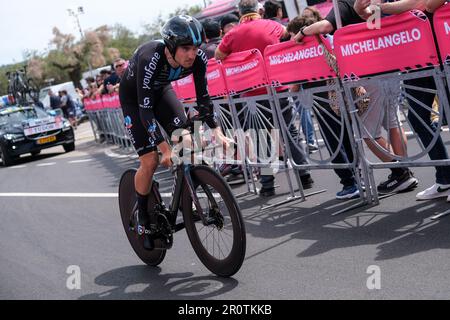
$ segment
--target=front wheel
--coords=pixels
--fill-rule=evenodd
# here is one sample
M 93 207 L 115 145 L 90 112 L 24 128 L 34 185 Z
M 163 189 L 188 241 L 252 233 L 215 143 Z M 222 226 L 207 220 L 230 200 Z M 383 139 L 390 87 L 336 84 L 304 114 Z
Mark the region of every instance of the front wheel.
M 139 258 L 145 263 L 150 266 L 157 266 L 164 260 L 166 253 L 166 249 L 146 250 L 144 247 L 143 238 L 130 228 L 130 222 L 132 221 L 132 217 L 137 208 L 137 199 L 134 185 L 134 181 L 136 170 L 132 169 L 124 173 L 121 178 L 119 188 L 119 204 L 121 219 L 128 239 L 133 249 Z M 155 198 L 151 195 L 149 198 L 148 208 L 153 208 L 156 202 Z M 162 244 L 157 243 L 158 247 Z M 155 240 L 156 242 L 161 240 Z
M 245 257 L 246 247 L 246 235 L 244 223 L 239 207 L 229 187 L 222 178 L 215 171 L 208 167 L 204 166 L 196 166 L 191 170 L 191 174 L 195 190 L 204 214 L 209 222 L 205 225 L 193 208 L 191 195 L 186 184 L 183 194 L 183 213 L 184 221 L 187 233 L 194 250 L 201 261 L 210 271 L 219 276 L 225 277 L 229 277 L 233 275 L 239 270 L 243 263 Z

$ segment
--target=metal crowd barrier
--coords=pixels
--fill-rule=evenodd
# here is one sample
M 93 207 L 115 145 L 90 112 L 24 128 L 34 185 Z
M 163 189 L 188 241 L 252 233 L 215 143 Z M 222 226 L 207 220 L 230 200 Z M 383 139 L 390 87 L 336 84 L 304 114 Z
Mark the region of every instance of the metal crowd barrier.
M 131 152 L 133 147 L 126 131 L 124 124 L 124 120 L 121 108 L 118 93 L 108 95 L 98 96 L 92 99 L 85 98 L 84 101 L 85 109 L 87 113 L 94 133 L 95 141 L 98 143 L 104 142 L 116 145 Z
M 427 160 L 422 159 L 434 148 L 438 148 L 438 142 L 445 151 L 440 135 L 443 111 L 448 115 L 449 105 L 444 80 L 444 74 L 441 70 L 429 20 L 423 12 L 417 10 L 381 19 L 381 29 L 368 30 L 365 23 L 348 26 L 336 31 L 334 37 L 334 48 L 345 93 L 348 98 L 350 115 L 361 158 L 365 163 L 369 172 L 370 182 L 366 191 L 370 194 L 369 201 L 373 200 L 377 204 L 379 200 L 373 169 L 386 168 L 436 166 L 450 165 L 443 151 L 441 159 Z M 399 155 L 379 144 L 377 139 L 383 125 L 388 134 L 387 145 L 393 145 L 389 138 L 389 130 L 401 127 L 401 115 L 403 115 L 405 122 L 413 132 L 413 136 L 420 148 L 419 153 Z M 375 146 L 382 156 L 392 160 L 386 162 L 370 161 L 364 150 L 363 141 L 364 139 Z M 364 96 L 356 97 L 353 91 L 362 86 L 367 90 L 366 97 L 370 99 L 369 109 L 363 114 L 358 113 L 357 104 Z M 402 94 L 410 101 L 397 112 L 398 98 Z M 435 94 L 440 102 L 438 112 L 433 111 L 431 106 Z M 431 114 L 438 116 L 440 120 L 435 128 L 431 126 Z M 406 141 L 401 140 L 401 150 L 407 151 Z M 424 103 L 425 98 L 418 99 L 428 94 L 429 103 Z
M 230 55 L 222 63 L 213 59 L 209 61 L 207 75 L 210 94 L 213 99 L 215 112 L 223 128 L 237 143 L 237 157 L 225 160 L 229 163 L 243 165 L 248 194 L 257 192 L 252 169 L 263 170 L 269 168 L 286 171 L 290 195 L 276 206 L 297 199 L 306 200 L 298 170 L 315 170 L 322 169 L 347 170 L 356 182 L 361 195 L 361 204 L 378 203 L 379 199 L 373 171 L 379 168 L 438 166 L 449 165 L 449 160 L 425 160 L 421 159 L 439 142 L 443 111 L 449 120 L 448 84 L 450 80 L 450 43 L 447 32 L 450 21 L 450 4 L 436 10 L 434 24 L 438 44 L 435 43 L 428 19 L 421 11 L 414 11 L 382 19 L 381 30 L 368 30 L 365 24 L 350 25 L 335 32 L 334 41 L 339 75 L 325 62 L 324 39 L 321 43 L 314 37 L 306 37 L 301 45 L 290 42 L 270 46 L 265 50 L 264 58 L 257 49 Z M 377 88 L 383 110 L 397 104 L 399 94 L 416 103 L 416 108 L 409 105 L 400 109 L 403 119 L 396 112 L 392 120 L 389 114 L 377 122 L 375 132 L 385 122 L 406 123 L 414 132 L 413 136 L 420 148 L 419 153 L 403 156 L 397 155 L 378 144 L 376 135 L 368 129 L 367 114 L 376 103 L 370 88 Z M 113 103 L 108 104 L 106 98 L 89 100 L 87 110 L 97 138 L 102 136 L 110 142 L 131 149 L 116 96 Z M 314 114 L 315 140 L 319 142 L 319 151 L 312 154 L 304 151 L 304 144 L 298 136 L 301 116 L 306 110 Z M 265 163 L 255 158 L 248 145 L 248 138 L 245 133 L 247 129 L 262 130 L 264 134 L 255 143 L 265 142 L 264 147 L 276 152 L 280 148 L 280 158 Z M 195 89 L 192 76 L 172 83 L 177 95 L 183 102 L 188 113 L 195 111 Z M 384 156 L 399 162 L 371 162 L 365 151 L 364 139 L 372 143 Z M 440 105 L 437 112 L 415 98 L 413 91 L 439 96 Z M 417 113 L 420 108 L 439 117 L 437 130 L 431 129 L 427 119 L 422 119 Z M 431 137 L 427 143 L 423 143 L 410 120 L 415 115 L 423 128 Z M 427 88 L 411 84 L 411 80 L 431 78 L 436 86 Z M 213 151 L 211 157 L 216 167 L 224 161 L 221 154 Z M 360 112 L 359 105 L 368 98 L 372 100 L 367 112 Z M 297 92 L 287 92 L 283 86 L 297 84 Z M 279 140 L 269 134 L 274 128 L 280 132 Z M 354 95 L 363 86 L 368 93 L 364 95 Z M 294 174 L 298 189 L 294 188 L 290 172 Z M 248 94 L 256 89 L 260 91 L 257 96 Z M 438 61 L 437 44 L 442 64 Z M 392 143 L 388 137 L 387 144 Z

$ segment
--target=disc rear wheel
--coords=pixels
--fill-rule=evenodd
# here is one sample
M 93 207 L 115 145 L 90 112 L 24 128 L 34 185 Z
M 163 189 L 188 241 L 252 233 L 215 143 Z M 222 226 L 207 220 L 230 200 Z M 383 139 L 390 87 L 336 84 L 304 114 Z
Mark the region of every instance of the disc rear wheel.
M 166 253 L 165 249 L 148 250 L 144 248 L 144 238 L 138 235 L 132 228 L 133 217 L 134 213 L 137 209 L 137 201 L 134 184 L 134 178 L 137 171 L 133 169 L 125 172 L 122 176 L 119 187 L 119 204 L 121 217 L 124 229 L 128 239 L 134 251 L 141 260 L 148 265 L 153 266 L 157 266 L 164 260 Z M 152 195 L 150 194 L 148 208 L 154 208 L 156 201 Z M 155 247 L 163 247 L 158 242 L 159 240 L 155 240 Z

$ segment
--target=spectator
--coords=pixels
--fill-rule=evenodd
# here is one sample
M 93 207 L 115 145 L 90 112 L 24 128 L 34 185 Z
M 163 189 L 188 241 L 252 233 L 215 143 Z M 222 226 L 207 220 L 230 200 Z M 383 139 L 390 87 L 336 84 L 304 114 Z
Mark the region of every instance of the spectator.
M 219 23 L 211 19 L 207 19 L 202 22 L 202 25 L 205 31 L 206 39 L 206 43 L 202 44 L 201 48 L 205 53 L 208 59 L 214 58 L 214 54 L 217 47 L 221 40 L 221 29 Z
M 128 62 L 125 60 L 121 58 L 117 58 L 114 62 L 114 69 L 116 73 L 119 78 L 119 82 L 125 72 L 127 67 L 128 67 Z
M 118 92 L 118 91 L 120 84 L 120 76 L 117 72 L 117 67 L 122 76 L 126 69 L 126 61 L 123 59 L 119 58 L 114 61 L 114 62 L 113 66 L 114 70 L 113 72 L 109 71 L 106 71 L 105 75 L 106 77 L 103 83 L 103 89 L 102 94 L 110 94 L 114 92 Z
M 260 3 L 258 3 L 258 14 L 262 17 L 264 16 L 265 12 L 264 5 Z
M 396 162 L 393 158 L 387 155 L 379 149 L 378 145 L 386 150 L 390 151 L 392 146 L 394 154 L 400 156 L 405 156 L 407 151 L 406 148 L 407 141 L 406 136 L 399 120 L 397 121 L 399 112 L 397 104 L 393 104 L 388 101 L 388 108 L 383 107 L 386 99 L 378 85 L 365 85 L 370 100 L 368 110 L 361 116 L 364 125 L 364 129 L 361 134 L 370 150 L 383 162 Z M 411 190 L 417 185 L 418 181 L 413 174 L 408 168 L 392 168 L 389 176 L 387 180 L 379 184 L 377 188 L 380 193 L 402 192 Z M 336 30 L 336 18 L 333 9 L 324 20 L 319 21 L 309 26 L 303 27 L 294 39 L 299 42 L 305 36 L 332 33 Z M 351 24 L 365 22 L 354 9 L 355 0 L 339 0 L 338 4 L 340 11 L 343 26 Z M 391 146 L 381 134 L 381 126 L 384 127 L 390 136 Z M 373 138 L 377 143 L 372 142 Z
M 239 23 L 239 19 L 236 15 L 232 14 L 228 14 L 223 16 L 220 22 L 220 24 L 222 32 L 222 37 L 224 36 Z
M 326 140 L 325 144 L 330 154 L 334 154 L 339 146 L 339 141 L 334 137 L 340 137 L 342 129 L 344 132 L 343 141 L 341 150 L 335 157 L 332 162 L 335 163 L 352 163 L 354 160 L 353 148 L 349 139 L 347 128 L 340 125 L 341 119 L 333 110 L 329 104 L 321 101 L 317 101 L 321 107 L 315 109 L 319 114 L 316 118 L 320 126 L 323 135 Z M 360 197 L 359 189 L 356 184 L 355 173 L 350 169 L 334 169 L 336 175 L 340 178 L 340 182 L 342 186 L 342 190 L 336 193 L 336 199 L 341 200 L 346 200 Z M 289 22 L 287 29 L 292 38 L 304 27 L 311 25 L 316 22 L 313 18 L 307 18 L 300 15 Z M 309 134 L 309 128 L 305 129 L 303 123 L 305 121 L 307 127 L 312 126 L 312 123 L 308 124 L 308 118 L 306 121 L 302 117 L 302 126 L 307 138 Z M 300 89 L 300 85 L 294 85 L 290 88 L 292 92 L 298 92 Z M 329 100 L 328 93 L 317 93 L 317 96 Z M 302 86 L 306 89 L 322 84 L 320 82 L 316 84 L 308 84 Z M 296 105 L 299 113 L 302 106 Z
M 304 109 L 297 100 L 295 103 L 298 111 L 301 115 L 301 122 L 302 130 L 306 138 L 306 141 L 308 145 L 308 149 L 310 153 L 317 151 L 318 147 L 315 141 L 314 136 L 314 128 L 311 115 L 309 109 Z M 310 25 L 315 22 L 313 19 L 299 16 L 290 21 L 287 26 L 287 30 L 292 39 L 296 35 L 303 26 Z M 290 87 L 292 92 L 298 92 L 301 86 L 298 85 L 294 85 Z
M 239 3 L 239 11 L 241 16 L 239 25 L 225 35 L 222 40 L 216 51 L 215 58 L 222 60 L 232 53 L 258 48 L 261 53 L 269 45 L 279 43 L 281 38 L 285 37 L 288 34 L 284 26 L 274 21 L 261 19 L 261 16 L 257 13 L 258 7 L 258 0 L 241 0 Z M 262 174 L 260 181 L 262 185 L 259 196 L 268 197 L 275 194 L 274 183 L 274 175 Z M 295 162 L 299 164 L 306 164 L 306 159 L 303 151 L 298 149 L 300 146 L 294 146 L 291 139 L 289 141 Z M 304 170 L 300 170 L 299 172 L 304 189 L 312 188 L 313 182 L 309 173 Z M 291 134 L 294 137 L 293 141 L 297 141 L 295 138 L 298 134 L 294 126 L 289 126 L 292 116 L 292 112 L 283 112 Z M 287 98 L 280 100 L 281 109 L 284 111 L 291 106 Z M 265 89 L 261 90 L 256 90 L 242 96 L 255 96 L 266 93 Z M 267 109 L 271 109 L 269 101 L 257 101 Z M 266 118 L 273 122 L 271 113 L 263 111 Z M 288 88 L 279 88 L 285 92 Z
M 309 6 L 304 9 L 301 15 L 302 17 L 309 18 L 313 19 L 315 22 L 323 20 L 323 18 L 320 13 L 317 9 L 311 6 Z
M 436 132 L 437 128 L 433 124 L 431 118 L 431 112 L 435 94 L 418 90 L 406 89 L 408 102 L 411 108 L 415 112 L 408 112 L 408 119 L 414 130 L 418 135 L 421 140 L 424 147 L 428 148 L 433 138 L 432 132 Z M 376 5 L 382 14 L 398 14 L 415 9 L 426 9 L 425 13 L 431 18 L 435 10 L 446 2 L 443 0 L 398 0 L 400 1 L 389 3 L 380 3 Z M 419 200 L 428 200 L 441 197 L 447 197 L 447 201 L 450 201 L 450 166 L 436 166 L 436 183 L 427 189 L 418 193 L 415 197 Z M 431 160 L 444 160 L 448 159 L 447 150 L 440 136 L 428 153 Z M 423 78 L 413 79 L 404 81 L 405 85 L 436 90 L 436 85 L 432 76 Z M 364 0 L 356 0 L 354 4 L 354 8 L 356 12 L 361 18 L 366 19 L 372 15 L 371 5 L 370 1 Z M 420 104 L 427 106 L 427 108 L 422 107 Z M 422 125 L 423 121 L 427 126 Z
M 61 107 L 63 111 L 65 117 L 68 118 L 71 124 L 74 128 L 75 129 L 77 129 L 76 114 L 76 107 L 75 103 L 72 98 L 67 92 L 66 90 L 62 90 L 61 92 L 60 90 L 61 102 Z
M 275 21 L 281 24 L 286 25 L 286 23 L 282 22 L 283 14 L 282 6 L 277 2 L 273 0 L 267 0 L 264 4 L 264 18 L 267 19 Z
M 50 101 L 50 108 L 53 110 L 61 108 L 61 100 L 59 96 L 55 95 L 53 91 L 50 89 L 48 92 L 49 97 Z

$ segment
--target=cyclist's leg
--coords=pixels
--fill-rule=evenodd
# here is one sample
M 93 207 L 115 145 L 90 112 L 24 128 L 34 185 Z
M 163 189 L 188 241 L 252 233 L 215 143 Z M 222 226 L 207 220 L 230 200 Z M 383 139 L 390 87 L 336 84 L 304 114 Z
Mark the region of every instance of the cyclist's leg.
M 155 100 L 155 107 L 154 109 L 155 117 L 166 132 L 174 144 L 176 144 L 182 141 L 182 145 L 177 146 L 180 147 L 191 149 L 192 142 L 189 131 L 185 129 L 187 118 L 185 113 L 183 104 L 178 99 L 171 85 L 168 85 L 163 89 L 161 94 Z
M 132 143 L 139 157 L 140 165 L 135 176 L 135 188 L 138 201 L 138 213 L 139 225 L 143 226 L 148 223 L 148 207 L 147 209 L 148 196 L 150 192 L 153 175 L 158 165 L 158 155 L 156 147 L 150 143 L 149 136 L 141 118 L 138 107 L 134 106 L 122 105 L 125 122 L 125 127 L 130 137 Z

